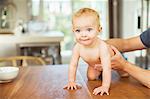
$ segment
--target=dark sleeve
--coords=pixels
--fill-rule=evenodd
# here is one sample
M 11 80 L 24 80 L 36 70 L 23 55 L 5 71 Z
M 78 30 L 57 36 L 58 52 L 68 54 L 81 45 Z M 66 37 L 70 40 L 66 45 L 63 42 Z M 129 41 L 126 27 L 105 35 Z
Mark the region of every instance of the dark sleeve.
M 150 28 L 147 29 L 147 30 L 143 32 L 140 36 L 140 38 L 142 42 L 146 47 L 150 48 Z

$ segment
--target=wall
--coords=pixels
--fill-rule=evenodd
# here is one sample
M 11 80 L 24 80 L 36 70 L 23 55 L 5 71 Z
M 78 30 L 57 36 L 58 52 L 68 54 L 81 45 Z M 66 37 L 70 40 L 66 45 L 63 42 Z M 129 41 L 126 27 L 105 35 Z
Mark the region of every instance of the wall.
M 123 21 L 122 24 L 123 28 L 122 26 L 123 31 L 122 29 L 123 36 L 124 38 L 129 37 L 131 37 L 139 34 L 137 30 L 138 30 L 137 27 L 137 21 L 138 13 L 140 10 L 139 6 L 140 8 L 139 2 L 141 1 L 137 0 L 123 0 L 123 19 L 122 17 Z
M 121 31 L 123 39 L 124 38 L 128 38 L 139 35 L 141 32 L 137 27 L 137 18 L 141 10 L 141 1 L 139 0 L 123 0 L 123 8 L 122 23 L 122 31 Z M 129 52 L 125 54 L 128 58 L 129 61 L 133 63 L 135 62 L 135 59 L 137 51 L 135 52 Z
M 12 0 L 12 1 L 16 6 L 16 8 L 12 6 L 9 6 L 9 13 L 11 14 L 10 16 L 10 20 L 12 23 L 13 27 L 15 27 L 16 22 L 20 19 L 24 19 L 22 20 L 27 21 L 29 19 L 29 15 L 27 14 L 29 14 L 27 10 L 28 10 L 27 4 L 27 0 Z M 6 44 L 4 40 L 3 42 L 0 42 L 0 46 L 1 44 L 0 49 L 0 57 L 9 56 L 13 56 L 17 54 L 16 49 L 16 45 L 14 44 Z M 0 35 L 1 37 L 5 37 L 7 35 Z
M 22 19 L 26 21 L 29 19 L 29 11 L 31 11 L 27 9 L 30 9 L 28 7 L 30 6 L 28 0 L 14 0 L 12 1 L 16 4 L 17 10 L 17 11 L 15 15 L 16 15 L 16 20 L 17 18 L 16 22 L 18 19 Z

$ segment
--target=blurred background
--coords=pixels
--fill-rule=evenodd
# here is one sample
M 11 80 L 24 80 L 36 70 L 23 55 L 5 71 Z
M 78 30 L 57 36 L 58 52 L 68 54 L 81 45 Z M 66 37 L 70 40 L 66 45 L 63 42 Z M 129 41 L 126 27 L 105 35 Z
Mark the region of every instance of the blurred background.
M 47 64 L 68 64 L 70 60 L 73 45 L 75 43 L 73 34 L 71 28 L 72 28 L 71 21 L 72 16 L 74 12 L 75 12 L 81 8 L 85 7 L 89 7 L 95 9 L 100 15 L 100 19 L 103 29 L 101 34 L 100 32 L 100 38 L 104 40 L 111 38 L 127 38 L 139 35 L 150 26 L 150 0 L 0 0 L 0 45 L 1 43 L 0 52 L 0 57 L 12 56 L 19 55 L 29 55 L 40 56 L 44 58 L 47 62 Z M 143 50 L 124 53 L 125 58 L 129 61 L 136 64 L 148 69 L 150 58 L 150 52 L 148 48 L 147 50 Z M 80 62 L 82 63 L 82 59 Z

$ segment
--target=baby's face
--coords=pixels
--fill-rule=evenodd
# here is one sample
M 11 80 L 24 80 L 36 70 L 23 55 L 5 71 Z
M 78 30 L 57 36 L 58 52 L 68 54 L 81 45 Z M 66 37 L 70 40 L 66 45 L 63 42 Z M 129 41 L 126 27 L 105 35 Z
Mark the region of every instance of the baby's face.
M 76 39 L 77 42 L 83 45 L 88 46 L 86 45 L 91 45 L 95 40 L 100 31 L 99 25 L 98 22 L 94 16 L 79 16 L 81 17 L 74 18 L 73 23 L 73 31 L 75 35 Z

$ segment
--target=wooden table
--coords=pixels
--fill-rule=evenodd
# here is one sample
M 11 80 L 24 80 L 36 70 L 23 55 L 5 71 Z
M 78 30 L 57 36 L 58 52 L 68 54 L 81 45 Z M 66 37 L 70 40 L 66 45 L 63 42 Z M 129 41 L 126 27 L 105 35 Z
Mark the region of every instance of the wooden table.
M 22 67 L 20 68 L 20 72 L 18 76 L 13 82 L 2 84 L 0 84 L 0 99 L 150 99 L 150 89 L 147 88 L 143 86 L 138 82 L 132 78 L 131 77 L 127 78 L 119 78 L 117 73 L 113 71 L 112 74 L 112 82 L 109 96 L 102 96 L 98 95 L 96 96 L 92 94 L 93 89 L 101 85 L 101 81 L 100 80 L 94 81 L 88 81 L 86 77 L 86 66 L 79 66 L 79 68 L 77 74 L 77 82 L 79 82 L 82 86 L 82 88 L 78 90 L 70 91 L 62 89 L 65 84 L 66 86 L 68 75 L 68 69 L 67 65 L 55 65 L 53 66 L 37 66 L 39 67 L 34 66 L 26 67 Z

